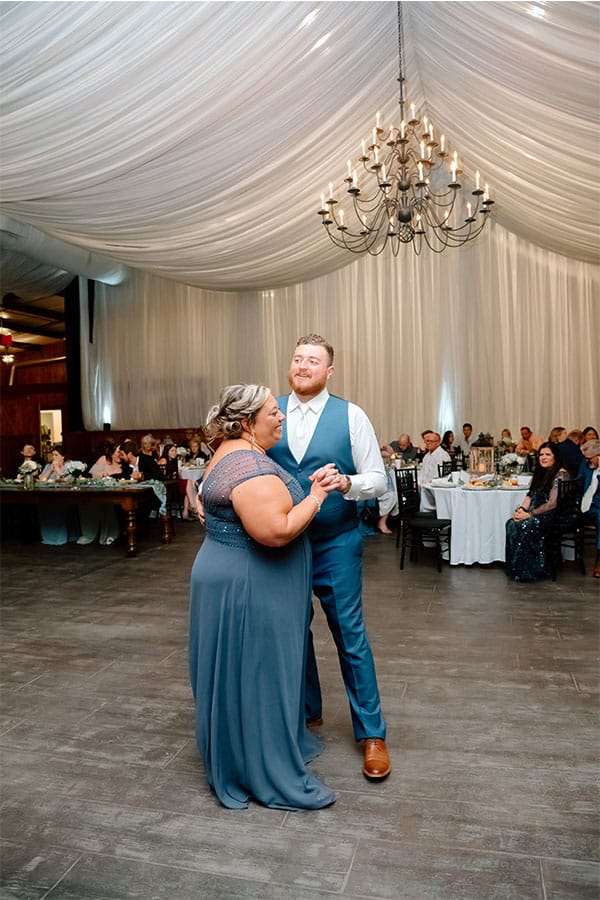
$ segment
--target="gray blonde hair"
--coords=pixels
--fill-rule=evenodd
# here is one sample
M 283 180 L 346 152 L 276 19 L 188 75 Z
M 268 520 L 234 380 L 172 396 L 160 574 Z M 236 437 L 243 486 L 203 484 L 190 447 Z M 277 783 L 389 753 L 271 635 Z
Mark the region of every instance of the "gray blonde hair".
M 225 387 L 221 392 L 218 403 L 211 407 L 207 416 L 205 432 L 209 440 L 218 439 L 224 440 L 240 437 L 243 431 L 242 422 L 246 421 L 251 425 L 255 420 L 257 414 L 272 393 L 268 387 L 258 384 L 237 384 Z

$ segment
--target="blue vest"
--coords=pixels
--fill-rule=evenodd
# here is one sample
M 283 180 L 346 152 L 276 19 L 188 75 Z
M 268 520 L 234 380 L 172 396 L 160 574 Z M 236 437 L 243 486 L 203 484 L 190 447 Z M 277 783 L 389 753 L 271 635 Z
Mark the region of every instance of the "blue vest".
M 310 491 L 311 483 L 308 477 L 319 467 L 332 461 L 342 474 L 355 474 L 351 447 L 348 417 L 348 402 L 337 397 L 330 395 L 324 408 L 310 442 L 300 463 L 296 461 L 288 446 L 287 419 L 283 423 L 283 431 L 281 440 L 268 451 L 268 455 L 298 480 L 307 495 Z M 357 527 L 358 521 L 355 502 L 345 500 L 339 491 L 333 491 L 328 495 L 320 511 L 308 528 L 308 536 L 314 540 L 329 538 Z M 282 412 L 287 413 L 288 396 L 276 398 Z

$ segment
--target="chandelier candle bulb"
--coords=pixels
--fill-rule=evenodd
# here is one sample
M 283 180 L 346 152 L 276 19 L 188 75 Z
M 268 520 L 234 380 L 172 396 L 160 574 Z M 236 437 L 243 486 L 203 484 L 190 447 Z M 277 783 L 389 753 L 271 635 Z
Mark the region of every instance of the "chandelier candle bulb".
M 366 147 L 365 142 L 363 139 L 361 143 L 362 145 L 362 157 L 365 158 L 366 158 Z
M 348 177 L 351 177 L 352 175 L 352 170 L 351 161 L 349 158 L 347 161 L 347 165 Z
M 329 182 L 329 195 L 330 199 L 333 199 L 333 183 L 331 182 Z
M 440 137 L 440 153 L 443 154 L 445 153 L 445 136 L 443 133 Z
M 380 114 L 379 110 L 376 114 L 376 129 L 379 130 L 380 128 Z
M 481 190 L 480 189 L 480 173 L 477 169 L 475 179 L 476 185 L 475 183 L 476 191 L 477 191 Z

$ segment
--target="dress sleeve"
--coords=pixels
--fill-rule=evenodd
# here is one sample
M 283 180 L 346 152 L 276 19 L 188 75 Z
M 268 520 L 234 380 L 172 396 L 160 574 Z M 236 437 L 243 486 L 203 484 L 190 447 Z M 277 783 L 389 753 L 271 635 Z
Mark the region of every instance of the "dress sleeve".
M 547 501 L 529 512 L 533 515 L 538 516 L 552 511 L 557 507 L 558 487 L 559 482 L 566 479 L 566 473 L 561 470 L 554 479 L 549 496 Z

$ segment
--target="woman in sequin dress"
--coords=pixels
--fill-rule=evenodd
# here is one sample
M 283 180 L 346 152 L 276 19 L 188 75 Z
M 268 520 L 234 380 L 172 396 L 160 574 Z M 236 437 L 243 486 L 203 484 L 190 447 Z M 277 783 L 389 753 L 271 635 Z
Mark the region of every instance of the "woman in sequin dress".
M 521 582 L 535 582 L 550 576 L 550 571 L 546 553 L 545 533 L 552 527 L 556 507 L 559 481 L 568 477 L 567 472 L 561 468 L 558 445 L 548 441 L 539 447 L 537 463 L 528 493 L 523 502 L 506 523 L 506 535 L 505 572 L 511 579 Z
M 335 801 L 335 793 L 308 770 L 306 765 L 322 748 L 315 736 L 307 730 L 304 717 L 304 672 L 311 601 L 311 552 L 304 532 L 330 491 L 331 465 L 314 472 L 310 493 L 306 497 L 297 481 L 264 453 L 280 439 L 283 415 L 269 389 L 258 385 L 234 385 L 224 389 L 219 404 L 211 409 L 208 419 L 212 439 L 221 441 L 203 479 L 202 494 L 207 533 L 192 568 L 189 646 L 190 675 L 196 706 L 196 737 L 209 784 L 223 805 L 233 809 L 246 808 L 251 798 L 268 807 L 284 809 L 318 809 Z

